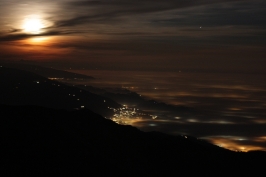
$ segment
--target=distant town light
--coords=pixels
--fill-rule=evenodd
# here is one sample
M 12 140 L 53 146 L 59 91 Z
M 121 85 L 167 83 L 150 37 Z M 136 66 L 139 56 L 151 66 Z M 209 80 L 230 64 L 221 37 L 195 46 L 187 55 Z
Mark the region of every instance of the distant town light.
M 152 116 L 152 119 L 156 119 L 158 117 L 156 116 Z

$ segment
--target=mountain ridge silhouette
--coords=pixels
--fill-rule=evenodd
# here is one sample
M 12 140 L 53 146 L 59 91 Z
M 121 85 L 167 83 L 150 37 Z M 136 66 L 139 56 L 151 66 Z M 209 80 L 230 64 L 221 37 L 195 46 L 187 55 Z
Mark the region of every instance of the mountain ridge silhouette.
M 102 96 L 74 87 L 66 85 L 56 81 L 50 80 L 44 77 L 30 72 L 12 68 L 0 67 L 0 85 L 3 87 L 0 87 L 0 103 L 4 104 L 17 105 L 36 105 L 53 108 L 60 109 L 67 109 L 71 110 L 75 109 L 79 109 L 83 107 L 90 109 L 106 117 L 113 115 L 113 110 L 109 109 L 110 107 L 115 108 L 122 107 L 118 103 L 106 97 Z
M 143 132 L 132 126 L 119 125 L 87 109 L 72 111 L 54 109 L 35 106 L 16 106 L 0 105 L 1 114 L 2 144 L 6 170 L 12 167 L 12 173 L 29 174 L 41 175 L 40 173 L 49 175 L 57 173 L 64 174 L 88 175 L 92 173 L 97 173 L 103 175 L 111 174 L 132 176 L 141 175 L 190 174 L 196 170 L 198 173 L 208 175 L 218 171 L 222 170 L 221 174 L 234 173 L 239 174 L 256 171 L 260 171 L 265 163 L 266 153 L 247 153 L 230 151 L 192 137 L 176 136 L 166 134 L 158 132 Z

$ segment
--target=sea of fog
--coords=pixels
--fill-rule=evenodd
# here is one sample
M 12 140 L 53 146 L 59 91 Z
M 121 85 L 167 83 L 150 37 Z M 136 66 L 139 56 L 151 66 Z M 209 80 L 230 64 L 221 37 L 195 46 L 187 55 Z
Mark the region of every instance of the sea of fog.
M 200 111 L 200 114 L 186 116 L 180 115 L 171 115 L 171 113 L 162 113 L 158 119 L 151 119 L 147 121 L 134 122 L 134 126 L 146 131 L 160 131 L 172 134 L 184 134 L 193 136 L 210 141 L 215 144 L 233 150 L 245 151 L 252 150 L 266 150 L 266 75 L 258 73 L 239 73 L 207 72 L 189 72 L 179 71 L 163 72 L 141 71 L 120 71 L 98 70 L 72 70 L 70 71 L 91 76 L 96 78 L 90 81 L 83 81 L 84 84 L 100 88 L 125 88 L 138 93 L 146 98 L 164 102 L 168 104 L 187 106 Z

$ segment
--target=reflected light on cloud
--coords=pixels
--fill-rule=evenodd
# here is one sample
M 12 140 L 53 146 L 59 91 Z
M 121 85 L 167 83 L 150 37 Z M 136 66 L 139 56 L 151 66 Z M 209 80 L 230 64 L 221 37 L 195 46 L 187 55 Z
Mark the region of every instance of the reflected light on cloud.
M 179 124 L 183 124 L 187 123 L 182 121 L 176 120 L 160 119 L 153 120 L 145 119 L 132 119 L 130 124 L 128 124 L 136 127 L 139 128 L 145 128 L 149 126 L 152 126 L 153 124 L 157 126 L 158 127 L 160 127 L 160 125 L 167 124 L 172 124 L 176 123 Z
M 35 43 L 41 43 L 45 42 L 50 38 L 46 37 L 36 37 L 29 39 L 30 42 Z
M 196 119 L 187 119 L 188 122 L 195 123 L 200 121 Z
M 260 142 L 266 142 L 266 136 L 263 136 L 261 137 L 254 138 L 256 139 L 253 141 Z
M 209 87 L 217 89 L 221 89 L 234 90 L 250 91 L 265 91 L 264 89 L 252 87 L 253 86 L 241 85 L 210 85 L 207 87 Z M 196 86 L 204 88 L 207 86 L 205 85 L 198 85 Z
M 223 120 L 215 120 L 211 121 L 207 121 L 203 123 L 217 124 L 236 124 L 233 122 L 231 122 Z
M 261 150 L 266 151 L 263 147 L 252 145 L 244 144 L 244 141 L 249 139 L 244 138 L 231 136 L 227 137 L 221 136 L 223 137 L 203 137 L 203 139 L 206 139 L 210 141 L 211 143 L 224 148 L 234 151 L 241 151 L 246 152 L 256 150 Z M 265 137 L 260 137 L 258 139 L 254 139 L 256 140 L 254 141 L 263 140 L 265 141 Z
M 256 122 L 254 123 L 261 124 L 266 124 L 266 119 L 257 119 L 252 121 Z
M 240 108 L 229 108 L 229 110 L 234 111 L 240 111 L 242 109 Z

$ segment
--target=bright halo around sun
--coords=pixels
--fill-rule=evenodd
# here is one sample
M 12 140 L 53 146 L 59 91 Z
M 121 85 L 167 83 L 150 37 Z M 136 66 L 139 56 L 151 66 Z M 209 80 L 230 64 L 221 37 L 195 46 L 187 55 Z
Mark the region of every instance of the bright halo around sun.
M 25 19 L 23 26 L 23 31 L 27 33 L 34 34 L 40 34 L 42 32 L 42 28 L 44 28 L 44 23 L 43 25 L 42 20 L 37 17 L 31 17 L 33 18 L 29 18 Z

